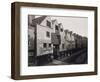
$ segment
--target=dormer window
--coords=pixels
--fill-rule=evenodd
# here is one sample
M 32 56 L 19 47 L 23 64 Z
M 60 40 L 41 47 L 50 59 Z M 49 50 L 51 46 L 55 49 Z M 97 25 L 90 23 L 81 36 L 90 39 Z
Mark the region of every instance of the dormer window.
M 61 32 L 63 32 L 63 28 L 61 28 Z
M 59 30 L 58 26 L 56 24 L 55 26 L 55 30 Z
M 47 20 L 47 26 L 51 28 L 51 22 Z

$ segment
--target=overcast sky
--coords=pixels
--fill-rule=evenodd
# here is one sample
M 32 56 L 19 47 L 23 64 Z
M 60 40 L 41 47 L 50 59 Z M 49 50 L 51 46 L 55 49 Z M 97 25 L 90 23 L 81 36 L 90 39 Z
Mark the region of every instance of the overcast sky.
M 73 31 L 73 33 L 76 33 L 80 35 L 88 37 L 88 18 L 86 17 L 71 17 L 65 16 L 67 17 L 62 17 L 58 16 L 60 17 L 56 16 L 50 16 L 53 21 L 55 19 L 59 22 L 57 23 L 62 23 L 64 29 L 68 29 L 69 31 Z M 41 16 L 37 16 L 35 17 L 39 17 Z
M 50 17 L 53 19 L 57 19 L 58 23 L 62 23 L 64 29 L 67 29 L 74 32 L 75 33 L 79 34 L 80 35 L 88 37 L 88 18 L 82 17 Z

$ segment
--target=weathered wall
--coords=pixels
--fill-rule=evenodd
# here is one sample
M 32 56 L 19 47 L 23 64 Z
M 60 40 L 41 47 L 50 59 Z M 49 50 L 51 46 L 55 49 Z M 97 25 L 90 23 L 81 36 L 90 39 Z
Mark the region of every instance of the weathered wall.
M 50 45 L 51 41 L 51 35 L 52 29 L 45 26 L 39 25 L 37 25 L 37 56 L 43 55 L 44 54 L 53 53 L 53 45 L 51 45 L 51 49 L 48 45 L 49 43 Z M 43 48 L 43 43 L 47 43 L 47 44 L 47 48 Z M 50 37 L 47 37 L 46 34 L 47 31 L 50 32 Z M 44 22 L 45 22 L 45 21 L 44 20 Z

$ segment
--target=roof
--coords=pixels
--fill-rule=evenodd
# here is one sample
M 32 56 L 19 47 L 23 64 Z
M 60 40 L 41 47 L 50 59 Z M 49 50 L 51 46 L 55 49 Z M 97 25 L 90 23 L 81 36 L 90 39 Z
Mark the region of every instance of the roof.
M 64 29 L 65 33 L 69 32 L 70 31 L 66 29 L 65 31 Z
M 36 18 L 32 20 L 32 24 L 34 25 L 35 24 L 39 24 L 48 16 L 43 16 Z
M 62 23 L 57 24 L 60 25 L 62 25 Z
M 55 18 L 53 21 L 52 19 L 52 23 L 53 25 L 56 20 Z

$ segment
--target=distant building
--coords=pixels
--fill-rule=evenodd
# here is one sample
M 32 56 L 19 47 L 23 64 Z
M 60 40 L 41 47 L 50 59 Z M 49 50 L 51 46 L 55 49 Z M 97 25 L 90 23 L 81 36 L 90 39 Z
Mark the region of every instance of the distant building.
M 29 66 L 33 66 L 35 63 L 35 57 L 36 59 L 35 50 L 35 27 L 32 22 L 35 17 L 36 16 L 30 15 L 28 17 L 28 64 Z
M 61 52 L 66 50 L 65 41 L 65 33 L 62 23 L 59 24 L 60 30 L 60 35 L 61 39 L 60 50 Z
M 65 42 L 66 48 L 67 50 L 71 50 L 71 45 L 72 41 L 70 40 L 72 40 L 72 36 L 70 35 L 72 35 L 72 31 L 66 30 L 65 31 Z

